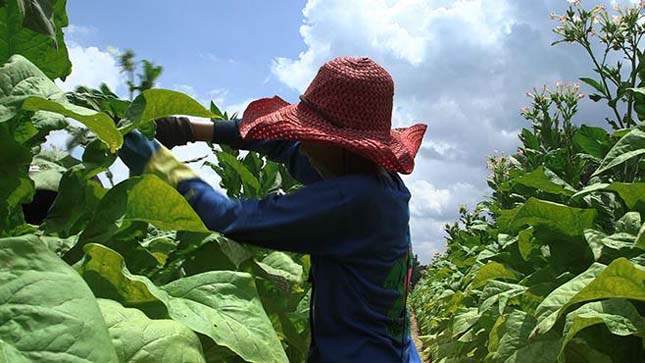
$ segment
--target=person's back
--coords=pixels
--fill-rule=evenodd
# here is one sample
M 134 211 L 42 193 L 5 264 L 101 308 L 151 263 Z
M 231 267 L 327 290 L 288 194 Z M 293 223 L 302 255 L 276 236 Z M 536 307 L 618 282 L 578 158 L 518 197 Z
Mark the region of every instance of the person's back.
M 414 346 L 410 346 L 409 323 L 404 309 L 410 245 L 408 225 L 409 216 L 408 205 L 410 194 L 396 173 L 383 172 L 378 174 L 364 174 L 336 177 L 322 182 L 335 184 L 341 194 L 349 196 L 351 206 L 347 210 L 347 222 L 337 240 L 328 242 L 347 246 L 346 253 L 334 255 L 312 255 L 311 274 L 314 292 L 311 298 L 312 318 L 312 341 L 309 362 L 413 362 L 418 360 Z

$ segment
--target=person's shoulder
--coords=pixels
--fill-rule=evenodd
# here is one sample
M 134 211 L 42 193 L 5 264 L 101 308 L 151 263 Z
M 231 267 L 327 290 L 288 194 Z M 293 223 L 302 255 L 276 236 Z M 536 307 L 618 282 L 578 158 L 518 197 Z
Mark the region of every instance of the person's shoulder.
M 367 201 L 375 199 L 394 199 L 407 201 L 410 197 L 410 193 L 400 176 L 397 173 L 384 170 L 382 172 L 373 174 L 357 174 L 333 178 L 335 185 L 345 194 L 349 194 L 353 198 L 360 200 Z

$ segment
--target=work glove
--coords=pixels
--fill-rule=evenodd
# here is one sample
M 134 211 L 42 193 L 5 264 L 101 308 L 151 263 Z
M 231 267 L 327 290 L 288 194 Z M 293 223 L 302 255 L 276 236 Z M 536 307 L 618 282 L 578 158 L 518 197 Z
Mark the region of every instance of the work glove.
M 181 181 L 198 177 L 196 173 L 186 165 L 176 159 L 168 149 L 155 140 L 149 140 L 139 132 L 135 130 L 124 136 L 124 143 L 122 147 L 119 151 L 119 156 L 130 171 L 131 176 L 147 173 L 151 173 L 156 175 L 174 187 L 176 187 Z
M 167 148 L 171 149 L 176 146 L 186 145 L 189 142 L 194 142 L 194 135 L 190 120 L 185 117 L 165 117 L 155 121 L 156 125 L 156 139 Z

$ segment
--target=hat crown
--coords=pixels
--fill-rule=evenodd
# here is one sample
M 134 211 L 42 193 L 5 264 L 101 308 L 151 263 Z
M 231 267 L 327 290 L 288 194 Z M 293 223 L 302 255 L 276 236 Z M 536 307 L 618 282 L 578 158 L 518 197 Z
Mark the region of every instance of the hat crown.
M 345 57 L 338 57 L 324 64 L 320 69 L 303 95 L 310 105 L 315 107 L 319 113 L 324 114 L 326 120 L 335 126 L 341 128 L 372 131 L 389 135 L 391 127 L 391 121 L 394 86 L 392 78 L 386 70 L 369 58 Z

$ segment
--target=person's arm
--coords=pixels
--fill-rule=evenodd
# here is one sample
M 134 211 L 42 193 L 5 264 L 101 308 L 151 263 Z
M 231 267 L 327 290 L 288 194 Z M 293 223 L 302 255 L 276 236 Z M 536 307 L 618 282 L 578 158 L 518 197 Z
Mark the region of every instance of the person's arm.
M 157 129 L 156 138 L 169 149 L 175 146 L 184 145 L 190 142 L 203 141 L 227 145 L 238 150 L 244 150 L 255 151 L 267 156 L 270 160 L 284 164 L 291 176 L 303 184 L 309 184 L 321 180 L 319 173 L 312 167 L 309 161 L 300 151 L 300 143 L 295 141 L 267 140 L 243 140 L 239 133 L 239 120 L 227 120 L 212 122 L 193 121 L 185 117 L 166 117 L 156 121 Z
M 119 156 L 128 167 L 132 175 L 154 174 L 174 187 L 184 196 L 208 228 L 238 241 L 281 250 L 322 255 L 347 255 L 359 249 L 363 232 L 358 224 L 349 222 L 369 208 L 357 206 L 356 193 L 346 193 L 333 181 L 314 183 L 288 195 L 274 195 L 259 199 L 239 200 L 231 199 L 216 191 L 187 166 L 176 159 L 170 151 L 154 140 L 149 140 L 136 130 L 124 136 L 124 145 L 119 151 Z
M 268 140 L 246 140 L 242 139 L 239 133 L 239 126 L 240 120 L 226 120 L 213 123 L 212 138 L 212 142 L 218 144 L 225 144 L 235 149 L 242 150 L 256 151 L 264 155 L 270 160 L 284 164 L 291 176 L 303 184 L 310 184 L 321 180 L 321 176 L 311 165 L 309 161 L 300 151 L 300 142 L 296 141 Z
M 216 191 L 201 179 L 195 178 L 181 182 L 176 189 L 186 197 L 192 207 L 202 219 L 207 227 L 239 242 L 252 244 L 273 249 L 318 255 L 347 255 L 358 249 L 361 238 L 357 238 L 356 245 L 347 242 L 346 237 L 350 237 L 355 229 L 350 223 L 354 206 L 350 195 L 345 195 L 332 183 L 319 183 L 308 186 L 291 194 L 279 196 L 275 195 L 259 199 L 240 200 L 230 199 Z

